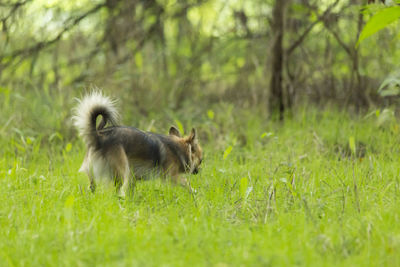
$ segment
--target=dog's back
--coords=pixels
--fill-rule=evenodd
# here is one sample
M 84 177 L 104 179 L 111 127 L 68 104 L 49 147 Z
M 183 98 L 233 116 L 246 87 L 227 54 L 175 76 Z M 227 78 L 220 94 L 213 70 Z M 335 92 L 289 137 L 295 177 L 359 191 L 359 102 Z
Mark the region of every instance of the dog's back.
M 99 131 L 99 140 L 97 150 L 105 157 L 109 154 L 114 153 L 116 147 L 121 146 L 129 161 L 129 162 L 133 167 L 134 173 L 137 178 L 145 178 L 144 176 L 148 173 L 154 171 L 166 173 L 169 172 L 184 172 L 185 168 L 184 164 L 188 164 L 189 160 L 183 146 L 175 140 L 175 137 L 149 132 L 145 132 L 133 127 L 119 127 L 110 127 Z M 176 166 L 175 170 L 172 169 Z

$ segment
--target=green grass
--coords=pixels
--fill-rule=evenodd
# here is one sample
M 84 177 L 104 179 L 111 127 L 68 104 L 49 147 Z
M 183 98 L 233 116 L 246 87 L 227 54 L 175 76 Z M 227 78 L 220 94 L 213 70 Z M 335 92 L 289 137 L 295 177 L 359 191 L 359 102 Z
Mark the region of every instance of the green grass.
M 68 125 L 50 125 L 43 130 L 33 124 L 18 130 L 18 120 L 1 129 L 0 190 L 0 266 L 213 266 L 285 266 L 289 265 L 318 266 L 398 266 L 400 262 L 400 152 L 399 122 L 393 117 L 387 116 L 383 119 L 374 114 L 365 117 L 334 111 L 301 110 L 283 124 L 271 122 L 244 111 L 226 115 L 215 107 L 215 116 L 207 116 L 207 112 L 193 120 L 184 118 L 183 125 L 199 124 L 205 153 L 204 165 L 200 174 L 190 177 L 192 186 L 198 190 L 194 196 L 183 188 L 158 180 L 137 183 L 134 199 L 130 201 L 119 200 L 112 186 L 100 185 L 94 195 L 87 190 L 87 177 L 77 172 L 84 155 L 84 146 Z M 6 108 L 17 107 L 14 101 Z M 355 150 L 349 143 L 354 138 Z M 147 118 L 137 123 L 144 125 Z M 161 123 L 158 130 L 166 128 Z M 57 121 L 53 116 L 48 122 Z M 3 117 L 3 126 L 7 120 Z

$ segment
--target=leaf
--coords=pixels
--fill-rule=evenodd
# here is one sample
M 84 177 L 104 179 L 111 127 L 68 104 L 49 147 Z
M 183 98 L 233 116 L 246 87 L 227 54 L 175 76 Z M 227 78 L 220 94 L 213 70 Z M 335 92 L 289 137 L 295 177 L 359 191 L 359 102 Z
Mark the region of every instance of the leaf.
M 309 17 L 310 22 L 314 22 L 318 20 L 318 16 L 315 11 L 311 11 L 311 13 Z
M 34 138 L 28 137 L 26 140 L 27 145 L 31 145 L 33 142 Z
M 143 61 L 142 54 L 139 52 L 135 54 L 135 60 L 136 66 L 139 68 L 137 69 L 142 69 Z
M 387 78 L 383 81 L 378 90 L 378 92 L 382 91 L 385 87 L 390 86 L 396 86 L 396 85 L 400 86 L 400 78 L 392 77 L 388 77 L 390 78 Z
M 65 146 L 65 151 L 68 152 L 72 149 L 72 144 L 71 143 L 67 143 L 66 148 Z
M 394 77 L 388 77 L 383 81 L 378 90 L 378 92 L 381 96 L 385 97 L 386 96 L 396 96 L 400 95 L 400 78 Z
M 73 195 L 70 195 L 66 200 L 64 204 L 64 207 L 67 208 L 72 208 L 74 204 L 74 202 L 75 200 Z
M 260 137 L 261 139 L 267 137 L 273 136 L 273 133 L 271 132 L 264 132 Z
M 381 91 L 380 92 L 379 94 L 383 97 L 392 96 L 396 96 L 400 95 L 400 88 L 396 87 L 390 87 L 386 89 Z
M 292 3 L 290 6 L 290 7 L 294 12 L 299 13 L 307 13 L 305 12 L 309 11 L 309 7 L 308 9 L 304 4 Z
M 53 142 L 56 138 L 60 141 L 63 141 L 63 136 L 58 132 L 53 132 L 55 133 L 51 134 L 49 138 L 48 137 L 49 142 Z
M 350 149 L 355 156 L 356 150 L 355 138 L 352 136 L 350 136 L 349 139 L 349 145 Z
M 213 120 L 214 116 L 214 112 L 212 110 L 208 110 L 207 113 L 208 118 L 211 120 Z
M 236 62 L 238 67 L 241 68 L 246 64 L 244 63 L 246 63 L 244 58 L 237 58 Z
M 228 146 L 226 150 L 224 152 L 223 159 L 226 159 L 231 152 L 233 148 L 232 146 Z
M 244 178 L 241 178 L 239 188 L 241 198 L 242 196 L 243 198 L 246 194 L 246 193 L 248 186 L 248 179 L 246 177 L 242 177 Z
M 377 119 L 377 125 L 380 126 L 384 125 L 384 124 L 389 122 L 395 120 L 395 118 L 394 111 L 392 109 L 386 108 L 385 109 L 384 108 L 380 114 L 380 115 Z
M 381 10 L 374 14 L 372 18 L 368 21 L 362 31 L 356 44 L 356 47 L 366 38 L 372 35 L 386 27 L 386 26 L 400 18 L 400 7 L 396 6 L 392 6 L 394 7 L 389 7 Z

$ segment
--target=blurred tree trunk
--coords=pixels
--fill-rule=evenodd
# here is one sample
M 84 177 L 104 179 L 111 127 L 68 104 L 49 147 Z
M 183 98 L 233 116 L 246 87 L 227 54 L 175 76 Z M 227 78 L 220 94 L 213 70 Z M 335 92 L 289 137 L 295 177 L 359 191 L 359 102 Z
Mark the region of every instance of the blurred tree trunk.
M 271 74 L 270 87 L 269 108 L 272 113 L 279 112 L 279 119 L 283 121 L 283 117 L 285 109 L 284 104 L 283 87 L 282 83 L 283 79 L 283 69 L 284 51 L 283 47 L 284 25 L 284 20 L 285 8 L 289 0 L 276 0 L 273 10 L 272 15 L 273 15 L 272 20 L 273 43 L 272 47 Z
M 368 107 L 369 103 L 366 91 L 365 84 L 363 84 L 363 79 L 360 72 L 360 57 L 358 47 L 354 44 L 348 44 L 349 50 L 349 55 L 351 59 L 352 65 L 351 82 L 350 87 L 351 93 L 350 91 L 351 98 L 350 96 L 350 101 L 355 104 L 356 109 L 359 110 L 364 107 Z M 358 39 L 364 24 L 364 8 L 361 7 L 362 4 L 366 4 L 364 0 L 352 0 L 351 4 L 361 8 L 359 8 L 357 22 L 357 30 L 355 38 L 354 43 L 356 43 Z
M 359 62 L 359 52 L 358 48 L 354 46 L 355 47 L 353 51 L 352 60 L 353 71 L 352 78 L 352 83 L 354 83 L 355 84 L 351 87 L 354 91 L 354 101 L 356 105 L 357 109 L 359 109 L 362 107 L 367 107 L 369 104 L 368 99 L 362 77 L 360 73 Z M 363 12 L 364 12 L 363 8 L 360 8 L 358 15 L 357 29 L 356 40 L 357 41 L 361 32 L 362 28 L 364 24 L 364 16 Z M 354 0 L 354 4 L 357 4 L 358 0 Z

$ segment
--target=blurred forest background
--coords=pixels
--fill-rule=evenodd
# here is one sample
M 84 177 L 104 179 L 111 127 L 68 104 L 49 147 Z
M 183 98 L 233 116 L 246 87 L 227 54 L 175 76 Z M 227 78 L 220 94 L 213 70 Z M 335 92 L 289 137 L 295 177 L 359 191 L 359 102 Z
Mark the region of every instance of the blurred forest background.
M 278 1 L 264 0 L 90 0 L 0 0 L 0 93 L 2 108 L 0 132 L 4 137 L 7 133 L 5 129 L 12 125 L 16 130 L 37 132 L 60 135 L 75 136 L 70 128 L 71 107 L 75 104 L 74 99 L 92 87 L 98 87 L 120 100 L 125 123 L 152 129 L 151 121 L 166 117 L 179 124 L 178 118 L 190 124 L 204 118 L 213 119 L 216 114 L 225 114 L 220 121 L 232 119 L 236 111 L 248 111 L 247 116 L 258 114 L 267 118 L 283 118 L 297 108 L 310 104 L 319 108 L 331 107 L 344 108 L 354 112 L 395 104 L 400 90 L 400 42 L 399 19 L 356 46 L 359 36 L 367 21 L 380 10 L 397 5 L 394 1 L 348 0 L 286 0 Z

